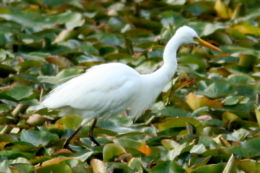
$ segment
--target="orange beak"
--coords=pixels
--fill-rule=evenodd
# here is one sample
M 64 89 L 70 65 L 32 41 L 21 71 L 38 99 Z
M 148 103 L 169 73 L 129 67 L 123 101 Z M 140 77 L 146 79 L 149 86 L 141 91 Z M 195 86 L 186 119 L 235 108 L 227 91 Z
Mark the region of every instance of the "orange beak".
M 196 41 L 202 45 L 209 48 L 219 52 L 222 52 L 222 50 L 208 42 L 199 38 L 195 38 Z

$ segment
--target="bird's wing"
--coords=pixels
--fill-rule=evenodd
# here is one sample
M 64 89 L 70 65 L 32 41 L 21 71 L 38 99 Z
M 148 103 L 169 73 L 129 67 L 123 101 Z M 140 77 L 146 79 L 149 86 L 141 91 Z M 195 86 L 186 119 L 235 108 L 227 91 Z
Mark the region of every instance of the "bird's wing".
M 140 85 L 140 75 L 133 69 L 123 64 L 117 63 L 111 63 L 93 67 L 85 73 L 64 83 L 57 87 L 46 97 L 42 103 L 46 107 L 54 109 L 68 106 L 76 109 L 80 109 L 92 111 L 107 111 L 112 109 L 123 109 L 127 108 L 127 103 L 128 105 L 138 93 Z

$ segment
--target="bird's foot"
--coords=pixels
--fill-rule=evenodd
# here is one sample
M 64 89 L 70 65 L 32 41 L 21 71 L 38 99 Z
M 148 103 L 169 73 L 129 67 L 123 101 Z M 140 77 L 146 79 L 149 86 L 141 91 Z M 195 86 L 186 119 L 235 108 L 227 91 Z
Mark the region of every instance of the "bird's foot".
M 68 149 L 71 150 L 70 146 L 69 148 L 69 143 L 66 139 L 65 143 L 64 143 L 62 148 L 64 149 Z
M 95 146 L 100 146 L 100 143 L 98 142 L 97 141 L 93 136 L 89 136 L 89 139 L 93 142 Z
M 95 118 L 89 130 L 89 135 L 88 133 L 89 138 L 95 145 L 96 146 L 100 146 L 100 145 L 96 140 L 94 137 L 94 129 L 97 122 L 97 118 Z

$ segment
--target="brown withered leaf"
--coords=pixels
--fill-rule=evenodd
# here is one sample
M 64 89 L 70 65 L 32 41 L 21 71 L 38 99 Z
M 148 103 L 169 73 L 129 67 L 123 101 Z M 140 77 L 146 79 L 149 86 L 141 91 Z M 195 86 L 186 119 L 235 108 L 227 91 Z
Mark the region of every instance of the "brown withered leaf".
M 215 108 L 221 108 L 223 105 L 220 100 L 216 100 L 210 99 L 206 97 L 201 95 L 197 95 L 193 93 L 189 93 L 186 97 L 186 102 L 190 107 L 193 110 L 195 110 L 201 107 L 208 106 L 206 107 Z
M 48 61 L 48 62 L 56 65 L 61 68 L 65 68 L 71 66 L 71 62 L 66 58 L 62 56 L 52 55 L 47 57 L 46 56 L 46 61 Z

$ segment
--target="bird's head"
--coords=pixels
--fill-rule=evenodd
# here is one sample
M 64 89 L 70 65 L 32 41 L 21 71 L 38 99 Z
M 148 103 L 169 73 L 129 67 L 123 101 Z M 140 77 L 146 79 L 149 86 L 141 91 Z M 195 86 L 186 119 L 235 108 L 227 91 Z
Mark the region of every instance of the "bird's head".
M 178 37 L 182 44 L 200 44 L 207 47 L 217 51 L 221 52 L 221 50 L 215 46 L 206 41 L 201 39 L 198 35 L 196 31 L 190 27 L 186 26 L 181 26 L 183 27 L 178 28 L 175 34 Z

